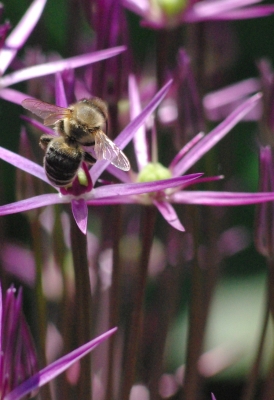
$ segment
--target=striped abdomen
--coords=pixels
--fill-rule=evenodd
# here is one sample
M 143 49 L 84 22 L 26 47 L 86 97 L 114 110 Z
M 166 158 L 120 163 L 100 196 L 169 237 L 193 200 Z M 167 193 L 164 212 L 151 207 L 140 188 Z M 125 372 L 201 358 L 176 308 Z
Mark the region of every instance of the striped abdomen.
M 67 143 L 63 137 L 59 137 L 51 140 L 48 144 L 44 160 L 44 164 L 46 173 L 48 178 L 52 184 L 59 187 L 63 187 L 68 185 L 72 182 L 76 175 L 82 161 L 84 157 L 84 153 L 80 146 L 77 145 L 77 143 Z

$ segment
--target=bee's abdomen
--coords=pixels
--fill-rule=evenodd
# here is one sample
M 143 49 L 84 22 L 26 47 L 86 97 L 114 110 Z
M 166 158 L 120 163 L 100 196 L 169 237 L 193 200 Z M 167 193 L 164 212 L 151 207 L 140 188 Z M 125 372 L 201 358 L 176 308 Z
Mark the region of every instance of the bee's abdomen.
M 83 159 L 84 154 L 81 148 L 77 147 L 73 147 L 69 146 L 62 142 L 57 140 L 50 143 L 47 149 L 44 161 L 45 170 L 49 180 L 53 183 L 52 184 L 59 187 L 63 187 L 69 185 L 73 180 Z

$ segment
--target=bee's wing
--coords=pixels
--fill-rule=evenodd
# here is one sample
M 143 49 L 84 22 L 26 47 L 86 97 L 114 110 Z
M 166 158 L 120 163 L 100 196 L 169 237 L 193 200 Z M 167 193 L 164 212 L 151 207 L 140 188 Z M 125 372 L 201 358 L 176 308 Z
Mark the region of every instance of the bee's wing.
M 122 170 L 126 171 L 130 170 L 130 165 L 129 161 L 125 155 L 107 136 L 103 131 L 100 130 L 95 133 L 95 144 L 94 148 L 95 154 L 98 160 L 104 159 L 109 161 L 116 167 Z
M 22 106 L 26 109 L 30 111 L 38 116 L 43 119 L 44 119 L 44 125 L 48 126 L 53 124 L 60 119 L 67 117 L 70 115 L 71 111 L 70 109 L 65 108 L 54 105 L 38 100 L 30 98 L 26 99 L 22 101 Z

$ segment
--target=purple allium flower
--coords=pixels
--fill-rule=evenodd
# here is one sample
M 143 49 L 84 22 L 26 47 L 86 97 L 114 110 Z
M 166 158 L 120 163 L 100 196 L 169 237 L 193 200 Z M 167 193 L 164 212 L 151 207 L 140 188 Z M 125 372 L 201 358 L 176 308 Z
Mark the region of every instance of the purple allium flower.
M 148 162 L 151 158 L 148 152 L 145 134 L 143 130 L 139 130 L 135 137 L 134 142 L 137 163 L 139 170 L 138 178 L 131 173 L 129 174 L 116 170 L 110 166 L 110 172 L 123 182 L 137 181 L 147 181 L 156 180 L 160 177 L 165 177 L 165 179 L 174 179 L 185 173 L 189 169 L 234 127 L 261 99 L 261 94 L 257 94 L 247 100 L 237 108 L 220 124 L 205 136 L 201 132 L 179 152 L 167 168 L 158 163 L 156 159 L 152 157 L 152 162 Z M 194 180 L 174 189 L 160 192 L 153 191 L 148 195 L 130 196 L 124 197 L 123 202 L 146 204 L 154 204 L 167 221 L 174 227 L 180 230 L 184 229 L 171 203 L 184 204 L 194 204 L 218 206 L 225 206 L 242 205 L 273 200 L 274 196 L 273 192 L 267 193 L 218 192 L 210 191 L 194 191 L 180 190 L 184 187 L 207 180 L 220 179 L 220 177 L 211 178 L 201 178 Z M 138 104 L 138 95 L 135 81 L 133 77 L 130 82 L 130 92 L 131 100 L 130 102 L 133 106 L 132 115 L 135 115 Z M 108 198 L 109 204 L 118 203 L 114 198 Z M 89 200 L 88 205 L 95 204 L 96 200 Z
M 61 358 L 51 364 L 38 372 L 38 368 L 37 359 L 33 342 L 29 329 L 22 312 L 22 291 L 20 288 L 16 297 L 16 291 L 12 285 L 3 297 L 0 284 L 0 344 L 1 348 L 0 357 L 0 384 L 1 400 L 19 400 L 28 394 L 36 392 L 39 388 L 53 379 L 67 369 L 74 363 L 86 355 L 116 331 L 116 327 L 112 329 Z
M 17 387 L 3 398 L 3 400 L 18 400 L 22 398 L 33 391 L 38 389 L 52 380 L 66 370 L 77 361 L 89 353 L 94 349 L 102 342 L 115 332 L 118 328 L 114 328 L 101 335 L 87 343 L 78 348 L 70 353 L 62 357 L 48 366 L 44 368 L 27 380 Z
M 124 6 L 142 17 L 142 25 L 150 27 L 154 29 L 171 28 L 183 23 L 190 23 L 203 21 L 222 20 L 230 20 L 256 18 L 266 16 L 272 14 L 274 10 L 274 6 L 268 5 L 253 6 L 254 3 L 260 3 L 262 0 L 241 0 L 237 1 L 231 0 L 188 0 L 183 1 L 179 0 L 175 1 L 165 0 L 149 1 L 151 0 L 122 0 Z
M 17 91 L 8 87 L 19 82 L 47 75 L 54 74 L 58 72 L 76 68 L 97 62 L 117 55 L 124 51 L 126 47 L 122 46 L 85 54 L 65 59 L 58 60 L 17 70 L 11 73 L 5 74 L 6 71 L 11 64 L 20 48 L 22 48 L 38 21 L 43 11 L 46 1 L 47 0 L 35 0 L 17 25 L 12 31 L 6 39 L 3 47 L 0 51 L 0 73 L 1 71 L 0 84 L 1 88 L 0 93 L 0 97 L 17 104 L 21 104 L 27 95 Z
M 192 180 L 197 178 L 202 174 L 193 174 L 154 182 L 134 183 L 114 184 L 91 189 L 90 182 L 95 183 L 101 174 L 109 165 L 110 161 L 100 161 L 95 164 L 88 173 L 84 169 L 84 174 L 87 179 L 87 186 L 85 181 L 76 182 L 72 189 L 68 191 L 61 190 L 54 194 L 45 194 L 16 202 L 5 206 L 0 207 L 0 215 L 5 215 L 29 210 L 48 205 L 64 203 L 71 203 L 74 217 L 81 231 L 86 233 L 87 227 L 88 205 L 97 205 L 114 204 L 127 202 L 128 196 L 132 196 L 143 193 L 160 191 L 165 189 L 183 185 Z M 154 111 L 169 89 L 171 82 L 168 82 L 155 96 L 142 112 L 121 132 L 115 140 L 116 145 L 122 149 L 128 144 L 138 129 L 144 122 L 147 117 Z M 4 148 L 0 148 L 0 158 L 27 172 L 51 185 L 47 178 L 43 167 L 12 152 Z M 79 190 L 79 182 L 82 187 Z
M 0 286 L 0 343 L 1 349 L 0 356 L 0 377 L 1 381 L 0 398 L 4 399 L 6 395 L 31 376 L 38 372 L 38 367 L 36 354 L 32 338 L 22 312 L 22 290 L 20 289 L 17 296 L 15 295 L 16 291 L 12 285 L 6 292 L 5 296 L 2 296 L 1 284 Z
M 179 190 L 194 182 L 200 182 L 205 180 L 199 178 L 201 174 L 182 175 L 190 168 L 208 151 L 232 129 L 257 103 L 261 99 L 261 94 L 256 94 L 241 105 L 234 111 L 218 126 L 205 136 L 201 133 L 178 154 L 167 168 L 157 165 L 155 170 L 155 165 L 144 166 L 150 157 L 147 152 L 146 145 L 143 134 L 138 132 L 138 140 L 137 161 L 139 165 L 143 165 L 147 170 L 139 175 L 139 182 L 131 178 L 131 173 L 127 174 L 109 165 L 109 161 L 98 161 L 85 176 L 88 178 L 90 173 L 91 180 L 94 184 L 106 168 L 124 183 L 98 187 L 88 191 L 90 186 L 84 187 L 83 191 L 79 192 L 79 185 L 76 181 L 76 191 L 69 193 L 45 194 L 6 205 L 0 207 L 0 215 L 5 215 L 25 211 L 43 206 L 61 203 L 71 203 L 74 217 L 81 231 L 86 233 L 87 227 L 88 206 L 99 205 L 131 203 L 154 204 L 167 221 L 174 227 L 180 230 L 184 230 L 171 203 L 211 205 L 215 206 L 252 204 L 274 200 L 274 193 L 246 193 L 195 191 Z M 151 102 L 146 107 L 120 134 L 114 141 L 119 148 L 123 149 L 134 136 L 137 130 L 141 127 L 145 120 L 155 109 L 167 92 L 171 84 L 171 81 L 159 91 Z M 49 182 L 42 167 L 33 162 L 0 147 L 0 158 L 48 183 Z M 131 92 L 132 99 L 138 97 L 134 83 Z M 143 193 L 152 193 L 152 196 L 148 195 L 144 196 Z M 208 180 L 221 178 L 216 178 L 206 178 Z M 133 104 L 138 107 L 136 100 Z

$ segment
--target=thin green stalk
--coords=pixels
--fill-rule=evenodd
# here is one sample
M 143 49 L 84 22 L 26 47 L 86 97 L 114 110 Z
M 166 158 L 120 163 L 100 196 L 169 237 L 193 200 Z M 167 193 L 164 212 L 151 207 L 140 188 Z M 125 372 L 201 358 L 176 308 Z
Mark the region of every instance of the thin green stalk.
M 186 47 L 187 51 L 191 58 L 192 62 L 192 67 L 195 75 L 195 79 L 201 98 L 206 91 L 208 84 L 206 77 L 206 64 L 205 60 L 207 47 L 206 38 L 206 25 L 202 22 L 199 24 L 189 24 L 186 28 Z
M 187 355 L 185 377 L 184 382 L 183 399 L 190 400 L 196 400 L 197 398 L 200 377 L 197 368 L 197 363 L 201 353 L 202 349 L 204 334 L 204 324 L 203 301 L 203 274 L 198 264 L 198 260 L 195 258 L 192 266 L 191 289 L 191 300 L 189 316 L 189 327 L 187 343 Z
M 272 316 L 272 322 L 273 320 L 273 306 L 274 274 L 274 265 L 272 260 L 268 260 L 269 273 L 268 276 L 268 289 L 266 305 L 264 318 L 263 322 L 261 335 L 259 341 L 257 352 L 255 359 L 253 364 L 242 396 L 242 400 L 251 400 L 255 397 L 260 368 L 262 363 L 263 353 L 267 330 L 267 328 L 270 316 Z M 270 394 L 273 389 L 273 385 L 272 382 L 274 370 L 272 362 L 268 375 L 265 387 L 265 393 Z M 273 391 L 272 393 L 272 399 L 273 397 Z
M 156 34 L 156 65 L 157 71 L 156 69 L 158 87 L 160 88 L 164 84 L 165 74 L 165 68 L 167 64 L 166 63 L 168 51 L 168 36 L 164 30 L 159 30 Z
M 177 63 L 177 56 L 183 36 L 184 32 L 184 26 L 180 26 L 170 30 L 163 29 L 156 31 L 156 76 L 157 80 L 158 88 L 160 88 L 165 84 L 166 80 L 167 74 L 166 75 L 167 68 L 174 69 Z
M 128 337 L 125 348 L 125 361 L 123 367 L 123 373 L 121 393 L 120 400 L 129 400 L 130 391 L 135 379 L 136 366 L 138 359 L 138 351 L 140 347 L 140 342 L 143 324 L 143 311 L 147 274 L 149 258 L 153 238 L 156 213 L 156 208 L 152 207 L 144 207 L 142 215 L 140 233 L 141 237 L 142 249 L 141 253 L 135 292 L 133 295 L 134 297 L 133 307 Z
M 187 353 L 186 368 L 183 392 L 183 398 L 189 400 L 196 400 L 201 387 L 201 377 L 198 370 L 198 361 L 203 349 L 204 338 L 206 330 L 206 326 L 213 292 L 216 284 L 219 271 L 218 267 L 219 259 L 218 249 L 216 247 L 217 237 L 217 233 L 214 215 L 208 209 L 208 213 L 198 214 L 199 210 L 195 209 L 193 218 L 195 226 L 193 230 L 194 234 L 195 242 L 194 248 L 195 252 L 192 268 L 191 283 L 191 299 L 189 317 L 189 327 L 187 345 Z M 208 240 L 207 247 L 207 254 L 203 262 L 207 268 L 201 268 L 197 256 L 200 240 L 200 236 L 202 232 Z
M 67 354 L 74 348 L 73 345 L 72 333 L 74 328 L 74 316 L 72 312 L 73 308 L 73 304 L 72 281 L 71 271 L 68 272 L 66 258 L 68 250 L 67 249 L 64 242 L 64 234 L 60 216 L 62 208 L 58 205 L 54 207 L 56 216 L 54 227 L 52 234 L 52 244 L 54 251 L 54 256 L 58 266 L 61 270 L 63 287 L 62 298 L 59 312 L 60 316 L 59 320 L 60 322 L 58 326 L 63 338 L 63 354 Z M 56 397 L 61 397 L 67 400 L 75 398 L 71 385 L 68 381 L 65 374 L 61 374 L 58 378 L 56 389 L 57 392 Z
M 194 225 L 193 232 L 195 253 L 192 267 L 191 286 L 191 300 L 189 318 L 189 327 L 187 345 L 187 353 L 186 368 L 184 380 L 184 385 L 182 393 L 184 400 L 196 400 L 201 389 L 201 377 L 198 370 L 198 361 L 203 349 L 204 338 L 206 329 L 206 325 L 213 291 L 217 280 L 219 270 L 218 265 L 219 256 L 218 249 L 216 245 L 220 230 L 219 223 L 210 209 L 202 214 L 198 208 L 193 216 Z M 201 97 L 201 99 L 207 88 L 206 57 L 206 25 L 202 23 L 196 26 L 187 26 L 187 48 L 192 60 L 192 65 L 198 90 Z M 198 260 L 198 248 L 202 242 L 206 242 L 207 248 L 207 259 L 203 262 L 207 265 L 202 270 Z M 216 159 L 214 153 L 206 163 L 205 168 L 207 173 L 212 172 L 212 167 L 216 165 Z
M 76 346 L 78 347 L 91 339 L 91 308 L 92 304 L 89 271 L 87 255 L 87 237 L 79 229 L 71 213 L 71 247 L 73 259 L 73 263 L 75 278 L 75 315 L 76 337 Z M 91 388 L 91 358 L 87 356 L 81 360 L 81 368 L 79 380 L 77 384 L 77 395 L 80 400 L 90 400 L 92 391 Z
M 43 245 L 42 240 L 41 233 L 42 235 L 40 224 L 38 218 L 31 218 L 30 223 L 32 238 L 32 243 L 35 261 L 36 269 L 35 292 L 36 303 L 37 319 L 36 329 L 38 330 L 38 353 L 40 356 L 42 361 L 42 365 L 45 366 L 46 364 L 45 347 L 46 340 L 47 316 L 46 303 L 45 298 L 43 293 L 42 278 L 43 261 L 42 252 Z M 47 385 L 41 389 L 40 394 L 42 400 L 45 399 L 50 400 L 51 396 L 49 388 L 49 385 Z
M 121 262 L 120 258 L 119 245 L 122 233 L 122 223 L 121 214 L 122 214 L 120 205 L 115 207 L 113 225 L 114 225 L 113 232 L 114 232 L 113 239 L 113 263 L 112 282 L 110 290 L 109 311 L 109 328 L 111 328 L 118 325 L 120 300 L 119 302 L 121 270 Z M 109 338 L 108 363 L 107 388 L 105 398 L 107 400 L 113 400 L 113 383 L 114 361 L 114 353 L 116 340 L 115 336 Z
M 250 372 L 243 392 L 242 399 L 243 400 L 251 400 L 255 397 L 257 385 L 259 374 L 262 359 L 264 346 L 266 337 L 267 328 L 269 320 L 269 303 L 267 302 L 262 328 L 257 351 L 255 359 Z
M 151 344 L 149 362 L 150 365 L 149 372 L 147 379 L 151 399 L 156 400 L 161 398 L 159 391 L 159 381 L 163 372 L 163 363 L 166 340 L 170 323 L 175 314 L 179 299 L 179 294 L 181 291 L 182 274 L 184 273 L 184 269 L 180 266 L 174 267 L 167 266 L 159 278 L 158 283 L 158 292 L 155 299 L 153 310 L 154 325 L 156 316 L 157 325 L 153 328 L 154 336 L 154 340 Z

